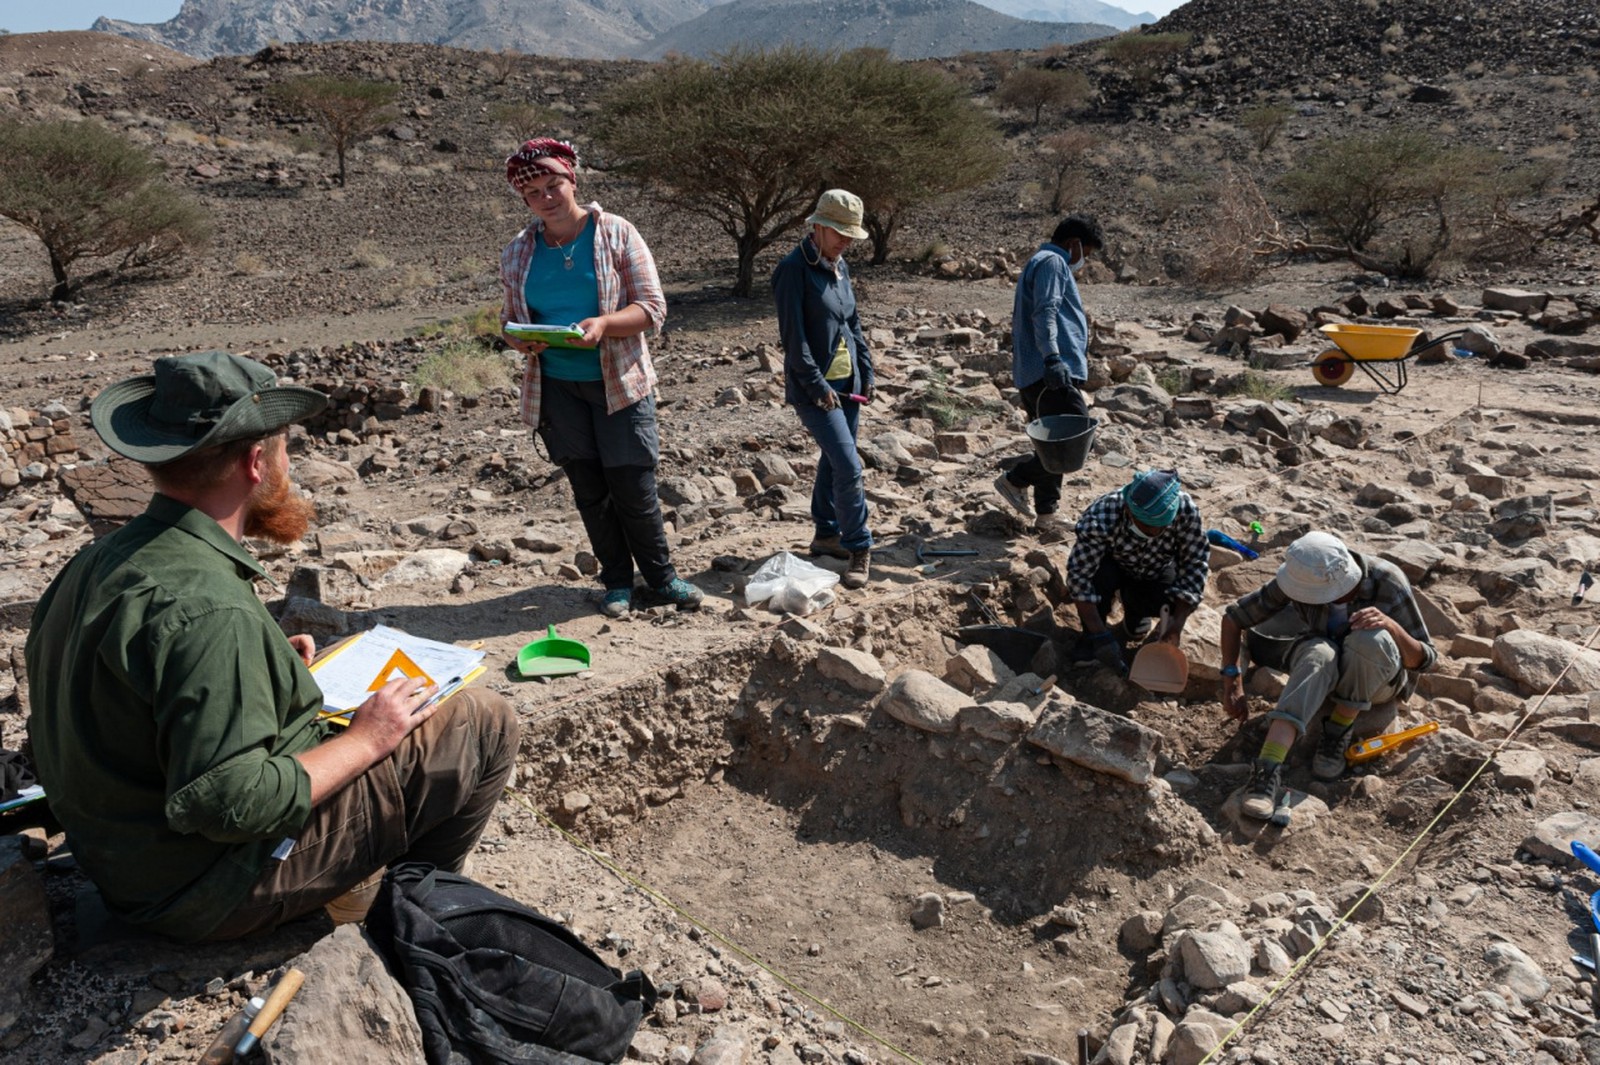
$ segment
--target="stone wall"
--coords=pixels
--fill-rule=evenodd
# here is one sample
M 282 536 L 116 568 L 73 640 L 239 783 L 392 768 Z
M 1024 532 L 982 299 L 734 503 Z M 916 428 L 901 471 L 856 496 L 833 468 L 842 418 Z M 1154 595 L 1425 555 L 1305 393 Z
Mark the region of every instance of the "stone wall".
M 0 497 L 25 483 L 37 483 L 53 479 L 63 465 L 81 461 L 80 446 L 74 431 L 74 417 L 61 402 L 53 402 L 38 410 L 15 408 L 0 408 Z

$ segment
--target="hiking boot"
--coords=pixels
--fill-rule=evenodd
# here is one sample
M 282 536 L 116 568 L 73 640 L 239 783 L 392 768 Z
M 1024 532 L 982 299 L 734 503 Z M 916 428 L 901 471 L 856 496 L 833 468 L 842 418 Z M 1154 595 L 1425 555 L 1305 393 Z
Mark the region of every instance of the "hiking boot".
M 1312 761 L 1312 774 L 1317 780 L 1330 781 L 1338 779 L 1346 769 L 1346 752 L 1353 729 L 1353 723 L 1340 727 L 1329 721 L 1325 721 L 1321 740 Z
M 825 556 L 834 558 L 848 560 L 851 556 L 851 552 L 841 544 L 840 537 L 836 535 L 827 537 L 816 536 L 808 547 L 808 553 L 812 558 Z
M 699 608 L 704 598 L 703 592 L 696 586 L 676 576 L 667 584 L 655 590 L 655 595 L 665 603 L 674 605 L 680 610 L 695 610 Z
M 1035 511 L 1029 499 L 1027 489 L 1012 482 L 1006 473 L 1001 473 L 995 480 L 994 485 L 997 491 L 1005 501 L 1025 517 L 1031 519 L 1035 517 Z
M 1241 805 L 1241 814 L 1252 819 L 1265 821 L 1271 818 L 1277 801 L 1280 785 L 1282 763 L 1269 761 L 1265 759 L 1257 759 L 1253 764 L 1251 775 Z
M 344 894 L 324 904 L 325 911 L 336 926 L 364 921 L 375 899 L 387 867 L 380 867 L 365 879 L 349 888 Z
M 612 618 L 622 618 L 631 612 L 632 588 L 621 588 L 619 589 L 609 589 L 605 592 L 600 611 L 606 616 Z
M 849 552 L 849 563 L 841 582 L 844 587 L 850 589 L 861 589 L 868 583 L 870 576 L 870 549 L 864 549 L 857 551 Z
M 1036 535 L 1041 544 L 1047 545 L 1064 542 L 1072 532 L 1073 526 L 1053 514 L 1042 514 L 1037 517 L 1034 527 Z

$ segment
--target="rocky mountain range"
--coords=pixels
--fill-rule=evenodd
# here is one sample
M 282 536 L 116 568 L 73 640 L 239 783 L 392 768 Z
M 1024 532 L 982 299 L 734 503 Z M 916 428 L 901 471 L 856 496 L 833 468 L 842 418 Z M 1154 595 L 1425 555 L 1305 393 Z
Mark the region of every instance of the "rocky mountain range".
M 1156 22 L 1156 16 L 1149 12 L 1134 12 L 1097 0 L 981 0 L 984 5 L 1012 17 L 1032 21 L 1101 24 L 1123 29 Z
M 1135 16 L 1095 0 L 996 0 L 985 6 L 966 0 L 783 0 L 739 0 L 725 5 L 719 0 L 185 0 L 179 13 L 166 23 L 144 24 L 100 17 L 91 29 L 159 44 L 196 57 L 249 54 L 273 43 L 361 40 L 439 44 L 471 49 L 581 58 L 658 57 L 668 53 L 703 54 L 736 44 L 769 45 L 801 42 L 820 47 L 882 47 L 905 59 L 966 51 L 1029 48 L 1102 36 L 1151 17 Z
M 1038 48 L 1051 43 L 1068 44 L 1116 33 L 1110 25 L 1024 21 L 967 0 L 733 0 L 660 35 L 638 55 L 652 60 L 673 53 L 704 57 L 740 45 L 804 44 L 825 49 L 880 48 L 903 60 L 960 53 Z

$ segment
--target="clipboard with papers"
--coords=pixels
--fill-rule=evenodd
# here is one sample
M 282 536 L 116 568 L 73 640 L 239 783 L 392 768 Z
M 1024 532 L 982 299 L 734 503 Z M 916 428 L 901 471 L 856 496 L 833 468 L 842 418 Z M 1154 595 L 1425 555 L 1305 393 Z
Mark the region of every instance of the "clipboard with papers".
M 319 717 L 337 724 L 348 725 L 353 711 L 372 694 L 399 677 L 414 677 L 419 683 L 438 685 L 438 690 L 423 707 L 445 700 L 485 672 L 483 651 L 418 637 L 382 624 L 350 638 L 317 660 L 310 668 L 323 694 L 324 707 Z
M 551 347 L 588 351 L 596 350 L 594 346 L 582 344 L 583 332 L 576 327 L 533 323 L 507 322 L 503 328 L 505 334 L 517 340 L 541 342 Z

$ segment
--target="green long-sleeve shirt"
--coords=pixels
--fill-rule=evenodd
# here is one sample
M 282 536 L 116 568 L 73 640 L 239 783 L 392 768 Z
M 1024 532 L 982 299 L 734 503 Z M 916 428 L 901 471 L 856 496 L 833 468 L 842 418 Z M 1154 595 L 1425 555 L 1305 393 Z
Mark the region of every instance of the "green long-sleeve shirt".
M 296 755 L 324 740 L 328 728 L 316 719 L 323 700 L 315 681 L 253 591 L 252 581 L 266 576 L 259 563 L 208 516 L 158 493 L 143 516 L 78 554 L 53 581 L 36 608 L 26 648 L 32 710 L 28 726 L 38 777 L 82 867 L 98 886 L 111 909 L 130 923 L 182 939 L 201 939 L 241 902 L 280 840 L 294 835 L 310 814 L 310 782 Z

